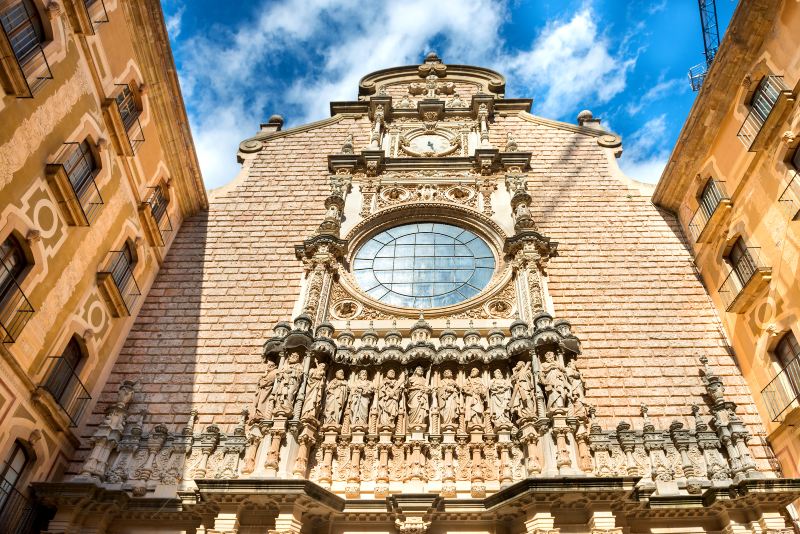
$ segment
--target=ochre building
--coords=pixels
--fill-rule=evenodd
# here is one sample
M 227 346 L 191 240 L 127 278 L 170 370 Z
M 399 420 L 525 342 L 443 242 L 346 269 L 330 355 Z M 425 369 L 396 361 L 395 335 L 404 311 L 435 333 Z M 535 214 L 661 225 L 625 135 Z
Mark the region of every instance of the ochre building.
M 504 99 L 505 81 L 501 74 L 479 67 L 448 65 L 431 53 L 422 64 L 376 71 L 360 80 L 357 101 L 332 102 L 330 119 L 286 130 L 276 115 L 240 147 L 241 175 L 210 198 L 209 209 L 186 219 L 148 294 L 90 417 L 81 428 L 83 440 L 64 477 L 33 483 L 34 498 L 52 513 L 46 532 L 380 533 L 605 534 L 668 532 L 789 533 L 792 527 L 786 506 L 799 495 L 800 481 L 779 477 L 761 417 L 720 327 L 717 313 L 695 271 L 679 219 L 650 203 L 651 190 L 622 176 L 616 162 L 622 142 L 587 111 L 572 125 L 530 115 L 531 99 Z
M 80 426 L 85 423 L 111 372 L 111 367 L 182 220 L 207 205 L 159 4 L 156 0 L 0 0 L 0 532 L 18 532 L 17 528 L 34 528 L 30 482 L 59 479 L 81 442 Z
M 800 115 L 797 98 L 800 82 L 799 48 L 800 6 L 793 2 L 758 1 L 740 3 L 654 195 L 654 203 L 676 213 L 687 237 L 699 272 L 719 315 L 742 372 L 751 389 L 768 439 L 787 478 L 800 476 L 800 310 L 800 179 L 797 174 L 800 167 Z

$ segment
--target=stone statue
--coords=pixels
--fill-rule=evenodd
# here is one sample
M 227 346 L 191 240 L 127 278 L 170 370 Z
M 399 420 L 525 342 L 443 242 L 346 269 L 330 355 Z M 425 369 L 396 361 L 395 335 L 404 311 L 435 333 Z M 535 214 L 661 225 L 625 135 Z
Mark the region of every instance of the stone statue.
M 441 380 L 437 389 L 437 401 L 441 422 L 442 429 L 450 428 L 455 429 L 458 424 L 458 418 L 461 413 L 461 394 L 460 389 L 450 369 L 445 369 Z
M 295 352 L 290 354 L 287 362 L 282 370 L 278 372 L 276 382 L 274 387 L 275 395 L 274 411 L 277 413 L 282 413 L 286 415 L 291 415 L 293 411 L 293 405 L 299 388 L 303 373 L 301 359 L 299 353 Z
M 254 400 L 252 420 L 267 419 L 271 417 L 272 410 L 269 404 L 274 387 L 277 373 L 275 362 L 268 361 L 266 365 L 266 371 L 259 380 Z
M 490 383 L 489 390 L 492 419 L 495 427 L 504 426 L 510 426 L 511 422 L 508 415 L 509 405 L 512 393 L 512 386 L 510 381 L 504 378 L 501 369 L 495 369 L 493 373 L 493 377 Z
M 359 371 L 355 381 L 352 386 L 348 405 L 350 412 L 350 421 L 351 427 L 361 426 L 365 427 L 368 425 L 369 409 L 372 398 L 374 394 L 374 387 L 372 383 L 368 378 L 367 370 L 363 369 Z
M 556 358 L 554 351 L 548 351 L 545 355 L 545 360 L 542 364 L 541 369 L 542 382 L 545 388 L 545 392 L 547 395 L 547 411 L 566 408 L 568 402 L 569 384 L 567 379 L 566 370 L 562 364 Z
M 377 413 L 378 411 L 378 427 L 382 429 L 389 429 L 394 430 L 399 410 L 399 404 L 402 393 L 403 385 L 402 380 L 396 378 L 396 373 L 394 369 L 389 369 L 378 392 Z
M 531 363 L 519 361 L 514 368 L 511 379 L 513 387 L 510 404 L 511 410 L 521 419 L 536 417 L 535 385 L 531 369 Z
M 422 367 L 418 365 L 406 382 L 406 386 L 408 422 L 409 427 L 423 428 L 426 424 L 426 420 L 429 409 L 429 403 L 428 396 L 430 389 Z
M 577 368 L 575 364 L 575 360 L 571 360 L 566 367 L 566 374 L 569 385 L 570 397 L 573 402 L 579 401 L 583 401 L 585 397 L 585 389 L 581 373 Z
M 479 427 L 483 427 L 484 423 L 485 404 L 485 400 L 487 396 L 487 390 L 481 378 L 479 369 L 474 366 L 471 370 L 463 389 L 465 397 L 465 418 L 468 428 Z
M 301 411 L 301 419 L 316 419 L 319 411 L 319 407 L 322 396 L 326 373 L 326 363 L 318 363 L 315 368 L 310 371 L 307 378 L 306 392 Z
M 343 369 L 338 369 L 335 374 L 335 377 L 327 384 L 323 414 L 323 423 L 326 425 L 336 425 L 340 423 L 343 408 L 348 392 L 348 386 Z

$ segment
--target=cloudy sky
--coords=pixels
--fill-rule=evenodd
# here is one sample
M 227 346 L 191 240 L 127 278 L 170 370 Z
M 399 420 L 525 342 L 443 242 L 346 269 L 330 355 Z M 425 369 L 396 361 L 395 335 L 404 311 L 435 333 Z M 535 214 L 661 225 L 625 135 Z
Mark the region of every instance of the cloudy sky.
M 276 112 L 284 116 L 287 128 L 328 117 L 330 100 L 356 100 L 358 80 L 367 72 L 392 66 L 419 63 L 427 52 L 435 50 L 446 63 L 482 65 L 497 70 L 507 76 L 507 97 L 533 97 L 533 114 L 574 123 L 578 111 L 588 108 L 623 139 L 622 168 L 629 176 L 647 182 L 657 181 L 694 99 L 686 74 L 689 67 L 702 61 L 702 39 L 696 0 L 408 0 L 382 3 L 370 0 L 162 0 L 205 183 L 211 189 L 229 182 L 239 170 L 234 157 L 239 142 L 257 132 L 260 123 Z M 724 29 L 735 7 L 734 0 L 718 0 L 719 24 Z

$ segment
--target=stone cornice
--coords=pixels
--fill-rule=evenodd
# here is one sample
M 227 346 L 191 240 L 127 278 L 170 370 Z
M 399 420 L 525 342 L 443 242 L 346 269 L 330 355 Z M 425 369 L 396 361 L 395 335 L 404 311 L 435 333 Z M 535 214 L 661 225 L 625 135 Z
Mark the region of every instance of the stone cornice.
M 722 43 L 684 125 L 665 169 L 656 187 L 653 197 L 654 204 L 675 212 L 680 205 L 686 188 L 697 173 L 720 130 L 721 124 L 729 113 L 732 103 L 732 98 L 760 51 L 765 37 L 771 33 L 774 20 L 782 4 L 773 0 L 755 0 L 739 3 L 730 22 Z
M 443 78 L 456 80 L 461 79 L 473 79 L 485 82 L 487 91 L 495 95 L 502 95 L 505 91 L 505 77 L 499 73 L 490 69 L 467 65 L 446 64 L 446 74 L 442 74 Z M 379 70 L 368 74 L 359 81 L 359 96 L 365 96 L 374 94 L 378 85 L 395 79 L 413 78 L 422 79 L 419 73 L 420 65 L 407 65 Z
M 275 132 L 261 132 L 253 136 L 242 141 L 239 146 L 239 150 L 246 153 L 258 152 L 261 148 L 261 142 L 288 136 L 308 131 L 337 123 L 348 115 L 342 114 L 338 114 L 331 117 L 302 125 Z
M 161 7 L 159 0 L 127 0 L 122 2 L 125 15 L 128 20 L 135 52 L 145 79 L 150 88 L 149 99 L 156 118 L 155 122 L 160 134 L 164 156 L 176 189 L 183 214 L 187 216 L 208 207 L 208 201 L 181 91 Z
M 607 131 L 580 126 L 537 116 L 525 111 L 521 111 L 516 115 L 520 118 L 528 122 L 536 123 L 545 126 L 593 137 L 610 136 L 620 137 L 615 134 Z

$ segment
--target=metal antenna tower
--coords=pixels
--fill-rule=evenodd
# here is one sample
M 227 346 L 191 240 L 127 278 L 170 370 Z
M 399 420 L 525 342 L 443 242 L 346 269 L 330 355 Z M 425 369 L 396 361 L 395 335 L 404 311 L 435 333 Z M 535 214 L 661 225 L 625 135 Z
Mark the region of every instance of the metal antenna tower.
M 709 68 L 718 50 L 720 43 L 718 20 L 715 0 L 698 0 L 699 11 L 703 35 L 705 62 L 694 66 L 689 69 L 689 79 L 693 91 L 698 91 L 702 84 Z

